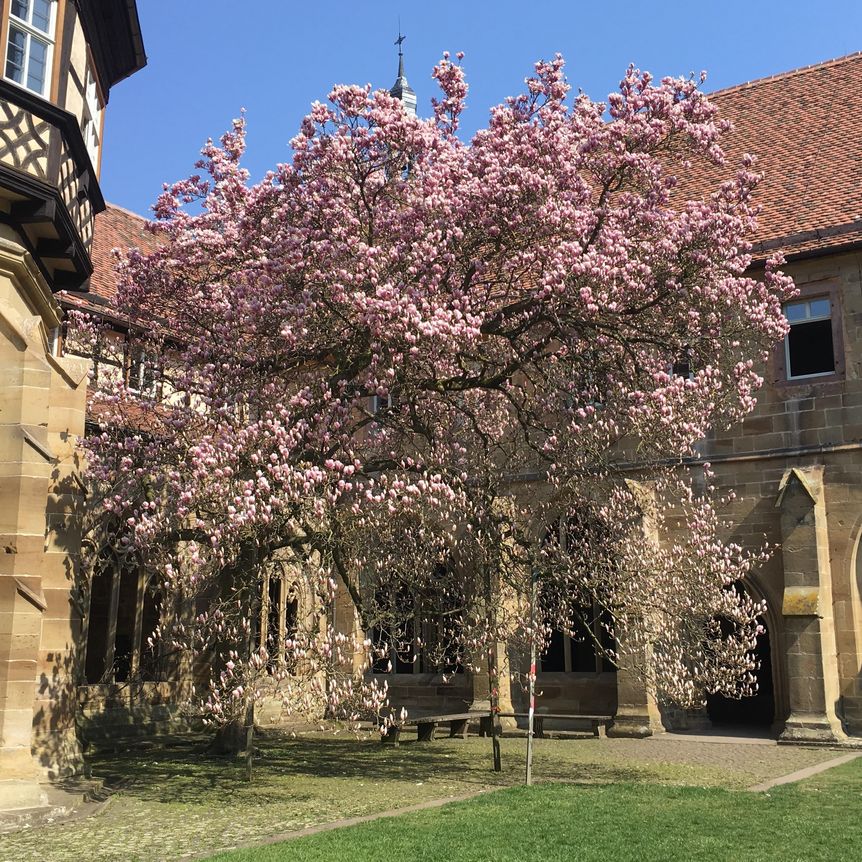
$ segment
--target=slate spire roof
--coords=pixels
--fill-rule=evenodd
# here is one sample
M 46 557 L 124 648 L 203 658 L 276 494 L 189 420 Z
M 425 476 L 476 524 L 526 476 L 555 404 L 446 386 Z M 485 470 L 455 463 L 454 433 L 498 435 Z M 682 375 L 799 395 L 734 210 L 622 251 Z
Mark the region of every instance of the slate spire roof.
M 410 86 L 407 80 L 404 70 L 404 66 L 403 43 L 406 37 L 401 34 L 399 29 L 399 36 L 395 43 L 398 47 L 398 54 L 399 60 L 397 77 L 395 82 L 389 92 L 395 98 L 400 100 L 408 114 L 416 115 L 417 100 L 415 92 Z

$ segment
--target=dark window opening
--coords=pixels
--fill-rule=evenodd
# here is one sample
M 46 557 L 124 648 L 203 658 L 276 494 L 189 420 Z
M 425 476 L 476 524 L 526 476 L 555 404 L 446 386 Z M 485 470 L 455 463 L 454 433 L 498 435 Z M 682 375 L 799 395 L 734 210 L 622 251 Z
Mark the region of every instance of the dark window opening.
M 106 657 L 112 581 L 111 568 L 101 566 L 94 574 L 92 579 L 88 623 L 85 668 L 85 679 L 88 684 L 96 684 L 102 682 L 106 671 Z
M 579 608 L 574 619 L 575 627 L 570 634 L 557 630 L 551 632 L 550 639 L 540 657 L 540 672 L 611 673 L 616 672 L 616 666 L 608 657 L 608 653 L 612 653 L 615 645 L 608 623 L 609 614 L 596 606 L 592 608 L 585 606 Z
M 298 632 L 299 620 L 299 605 L 298 596 L 294 585 L 288 592 L 284 607 L 284 613 L 285 635 L 286 639 L 292 640 L 296 638 Z M 296 658 L 292 651 L 290 655 L 285 655 L 285 665 L 288 672 L 293 674 L 296 670 Z
M 162 603 L 161 593 L 157 591 L 152 592 L 148 587 L 144 592 L 142 615 L 141 637 L 139 645 L 139 671 L 142 681 L 155 681 L 162 678 L 159 644 L 154 637 L 154 633 L 160 622 Z
M 609 656 L 614 654 L 615 644 L 611 614 L 601 603 L 585 594 L 579 603 L 573 596 L 565 621 L 558 619 L 543 650 L 539 657 L 538 671 L 542 672 L 605 673 L 616 673 L 616 666 Z M 562 519 L 547 529 L 544 542 L 551 559 L 559 557 L 558 563 L 589 565 L 590 561 L 585 559 L 578 562 L 578 544 L 572 537 L 595 534 L 602 539 L 604 530 L 599 523 L 581 512 Z M 546 625 L 551 625 L 548 607 L 542 609 L 541 597 L 539 611 L 545 615 Z
M 436 673 L 451 674 L 464 672 L 464 657 L 461 636 L 459 601 L 458 597 L 440 592 L 419 597 L 404 588 L 394 596 L 390 593 L 379 591 L 375 598 L 378 621 L 371 629 L 370 636 L 374 658 L 371 670 L 376 673 Z
M 563 633 L 555 629 L 551 634 L 550 640 L 540 658 L 540 667 L 542 672 L 564 672 L 566 669 L 565 645 L 566 639 Z
M 280 578 L 272 577 L 268 583 L 268 599 L 265 647 L 268 655 L 267 668 L 270 673 L 274 672 L 278 665 L 282 647 L 281 638 L 281 602 L 282 582 Z
M 693 376 L 693 351 L 691 347 L 686 345 L 682 350 L 673 363 L 671 370 L 672 376 L 678 376 L 690 380 Z
M 404 589 L 396 594 L 380 589 L 375 596 L 376 614 L 379 620 L 372 628 L 370 637 L 374 653 L 373 672 L 378 673 L 413 673 L 415 653 L 413 609 L 415 605 L 413 598 Z
M 785 338 L 786 364 L 787 375 L 788 379 L 834 373 L 836 369 L 832 328 L 831 303 L 828 297 L 787 304 L 783 309 L 791 330 Z
M 163 678 L 162 653 L 153 636 L 161 620 L 162 594 L 152 585 L 145 585 L 143 572 L 133 563 L 122 563 L 111 551 L 106 550 L 93 574 L 90 590 L 90 599 L 87 617 L 87 640 L 84 667 L 84 679 L 87 684 L 124 683 L 134 678 L 143 681 L 152 681 Z
M 116 627 L 114 645 L 114 682 L 124 682 L 128 680 L 131 672 L 134 639 L 135 621 L 137 609 L 138 575 L 137 570 L 123 567 L 120 571 L 119 601 L 117 607 Z
M 792 327 L 787 339 L 788 345 L 789 377 L 796 377 L 834 372 L 835 366 L 831 319 L 797 324 Z

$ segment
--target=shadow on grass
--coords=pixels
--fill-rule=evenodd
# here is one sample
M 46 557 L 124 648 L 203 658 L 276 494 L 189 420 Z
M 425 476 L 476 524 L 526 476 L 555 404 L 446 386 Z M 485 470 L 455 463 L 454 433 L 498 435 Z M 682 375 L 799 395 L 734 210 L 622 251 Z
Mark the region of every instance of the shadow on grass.
M 408 787 L 420 784 L 441 786 L 441 792 L 467 792 L 472 789 L 518 784 L 523 780 L 524 744 L 523 740 L 503 740 L 503 772 L 493 773 L 490 740 L 442 740 L 430 744 L 407 741 L 397 748 L 382 747 L 376 739 L 312 736 L 294 738 L 269 733 L 260 739 L 253 782 L 245 782 L 242 762 L 209 753 L 206 741 L 168 749 L 129 752 L 94 758 L 91 764 L 95 778 L 122 776 L 130 782 L 125 795 L 165 803 L 217 804 L 228 799 L 238 803 L 244 797 L 259 804 L 310 799 L 326 791 L 326 785 L 343 787 L 350 781 L 356 794 L 369 793 L 359 788 L 371 785 L 405 785 L 405 805 L 411 801 Z M 580 744 L 575 740 L 537 751 L 535 770 L 538 781 L 634 782 L 645 779 L 645 769 L 625 764 L 613 765 L 565 756 L 567 747 Z

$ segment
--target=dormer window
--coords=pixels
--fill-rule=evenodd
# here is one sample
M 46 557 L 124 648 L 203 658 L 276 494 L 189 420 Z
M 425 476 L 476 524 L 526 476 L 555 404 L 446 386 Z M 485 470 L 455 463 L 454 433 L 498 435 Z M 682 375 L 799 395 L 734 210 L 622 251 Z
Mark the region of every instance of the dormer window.
M 56 0 L 12 0 L 10 8 L 7 43 L 5 74 L 6 78 L 42 96 L 47 97 L 51 71 L 56 13 Z

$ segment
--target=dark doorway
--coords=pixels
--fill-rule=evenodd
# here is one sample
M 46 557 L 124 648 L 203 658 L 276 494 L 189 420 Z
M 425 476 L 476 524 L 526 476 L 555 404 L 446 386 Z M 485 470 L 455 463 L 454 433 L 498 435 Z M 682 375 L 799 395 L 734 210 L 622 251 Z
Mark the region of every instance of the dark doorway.
M 775 707 L 770 638 L 766 622 L 761 618 L 760 622 L 764 630 L 757 640 L 755 651 L 755 657 L 759 664 L 756 674 L 758 686 L 756 694 L 751 697 L 737 699 L 727 698 L 720 695 L 708 695 L 707 700 L 707 712 L 714 726 L 729 727 L 769 727 L 774 721 Z

